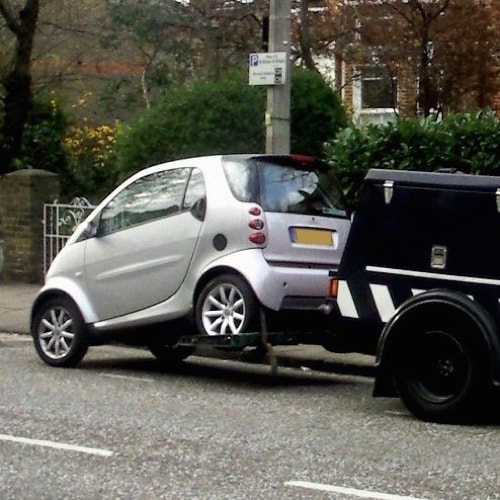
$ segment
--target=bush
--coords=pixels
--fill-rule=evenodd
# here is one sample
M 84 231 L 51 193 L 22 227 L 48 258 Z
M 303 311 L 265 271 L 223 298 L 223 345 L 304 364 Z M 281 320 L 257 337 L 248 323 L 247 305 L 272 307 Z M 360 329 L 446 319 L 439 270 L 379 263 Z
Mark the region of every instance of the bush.
M 84 196 L 95 203 L 116 185 L 118 177 L 115 165 L 114 153 L 115 131 L 112 127 L 102 125 L 94 128 L 87 125 L 71 127 L 71 118 L 62 111 L 54 95 L 40 96 L 34 100 L 33 107 L 26 124 L 20 154 L 14 161 L 15 168 L 33 168 L 46 170 L 60 175 L 60 199 L 67 201 L 76 196 Z M 0 137 L 0 152 L 2 144 L 2 137 Z
M 319 73 L 301 68 L 294 68 L 292 74 L 291 101 L 291 152 L 308 154 L 319 158 L 323 157 L 325 143 L 332 140 L 336 135 L 338 131 L 348 126 L 348 120 L 346 112 L 338 96 Z
M 241 73 L 226 74 L 219 82 L 199 81 L 189 86 L 176 89 L 146 112 L 138 117 L 130 126 L 121 128 L 117 136 L 117 164 L 121 173 L 127 175 L 145 166 L 186 157 L 213 154 L 259 152 L 264 150 L 265 131 L 263 125 L 265 95 L 262 88 L 249 86 Z
M 455 169 L 468 173 L 496 175 L 500 164 L 500 122 L 492 112 L 478 112 L 474 114 L 451 115 L 441 122 L 431 119 L 403 119 L 383 125 L 371 125 L 362 130 L 351 127 L 341 131 L 333 141 L 326 147 L 326 155 L 334 170 L 343 188 L 351 208 L 355 208 L 364 177 L 370 168 L 433 171 L 440 169 Z
M 34 100 L 33 107 L 25 127 L 20 156 L 13 161 L 16 168 L 34 168 L 41 169 L 64 175 L 67 169 L 66 155 L 62 146 L 62 139 L 69 125 L 69 118 L 61 109 L 53 95 L 41 97 Z
M 266 88 L 258 86 L 249 86 L 246 73 L 230 72 L 222 76 L 217 82 L 207 81 L 198 81 L 189 86 L 177 89 L 140 116 L 128 127 L 124 127 L 117 136 L 117 154 L 118 168 L 123 175 L 127 175 L 145 166 L 186 157 L 213 154 L 248 153 L 260 153 L 265 151 L 265 126 Z M 325 141 L 332 139 L 338 129 L 347 123 L 346 115 L 334 93 L 317 73 L 298 69 L 293 72 L 291 114 L 291 148 L 293 152 L 321 156 Z
M 66 189 L 66 197 L 83 196 L 96 203 L 112 189 L 118 183 L 118 175 L 115 165 L 114 149 L 115 143 L 115 128 L 105 125 L 93 127 L 87 124 L 72 127 L 64 140 L 64 144 L 68 157 L 68 179 L 71 185 L 71 190 Z

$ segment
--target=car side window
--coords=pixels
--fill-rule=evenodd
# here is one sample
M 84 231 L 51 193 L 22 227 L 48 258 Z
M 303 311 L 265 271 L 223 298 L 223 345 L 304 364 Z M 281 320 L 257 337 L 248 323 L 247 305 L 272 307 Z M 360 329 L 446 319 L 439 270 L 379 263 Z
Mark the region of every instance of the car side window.
M 237 200 L 246 202 L 251 201 L 255 202 L 257 198 L 256 195 L 257 188 L 256 183 L 256 173 L 252 163 L 245 161 L 240 161 L 224 160 L 223 163 L 224 172 L 226 176 L 229 186 L 233 195 Z
M 180 212 L 184 194 L 191 169 L 181 168 L 161 171 L 141 177 L 118 193 L 107 205 L 102 211 L 98 233 L 99 237 L 105 235 Z
M 184 199 L 183 208 L 187 209 L 191 209 L 196 202 L 205 197 L 206 193 L 204 179 L 202 172 L 198 168 L 192 169 Z

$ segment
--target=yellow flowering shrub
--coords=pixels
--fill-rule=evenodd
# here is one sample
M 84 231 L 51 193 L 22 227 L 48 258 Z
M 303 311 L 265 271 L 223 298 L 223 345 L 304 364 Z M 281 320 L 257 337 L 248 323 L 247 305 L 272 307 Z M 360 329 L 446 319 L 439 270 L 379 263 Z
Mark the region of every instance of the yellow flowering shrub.
M 79 196 L 85 196 L 89 198 L 98 198 L 104 194 L 116 184 L 116 175 L 114 149 L 115 148 L 116 128 L 108 125 L 92 126 L 85 123 L 81 125 L 72 127 L 64 140 L 64 146 L 68 157 L 69 167 L 78 188 L 87 192 L 81 192 Z
M 94 128 L 86 124 L 84 125 L 70 129 L 70 133 L 64 140 L 64 144 L 70 156 L 72 165 L 76 168 L 105 168 L 113 158 L 115 141 L 115 129 L 108 125 L 101 125 Z

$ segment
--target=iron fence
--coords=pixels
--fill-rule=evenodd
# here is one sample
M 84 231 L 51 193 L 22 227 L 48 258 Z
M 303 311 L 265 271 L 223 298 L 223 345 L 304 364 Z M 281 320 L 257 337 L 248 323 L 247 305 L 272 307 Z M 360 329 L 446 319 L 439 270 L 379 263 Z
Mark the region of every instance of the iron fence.
M 58 253 L 64 246 L 71 235 L 77 227 L 93 209 L 95 207 L 85 198 L 79 197 L 73 199 L 69 204 L 61 204 L 56 202 L 44 205 L 44 215 L 43 222 L 44 230 L 43 249 L 44 253 L 43 257 L 44 269 L 45 274 L 48 270 L 50 265 Z

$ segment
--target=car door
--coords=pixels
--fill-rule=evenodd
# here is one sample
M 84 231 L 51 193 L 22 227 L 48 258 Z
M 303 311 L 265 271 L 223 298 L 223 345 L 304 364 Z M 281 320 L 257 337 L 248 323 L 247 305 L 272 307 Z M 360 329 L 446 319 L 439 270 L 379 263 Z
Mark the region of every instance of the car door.
M 121 190 L 101 211 L 97 236 L 87 241 L 85 253 L 85 275 L 90 297 L 100 320 L 105 320 L 140 310 L 167 300 L 178 290 L 188 270 L 202 224 L 202 218 L 190 208 L 204 195 L 204 185 L 202 173 L 198 169 L 179 168 L 160 171 L 143 176 Z

